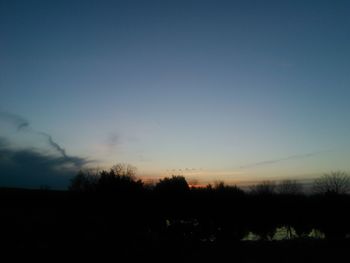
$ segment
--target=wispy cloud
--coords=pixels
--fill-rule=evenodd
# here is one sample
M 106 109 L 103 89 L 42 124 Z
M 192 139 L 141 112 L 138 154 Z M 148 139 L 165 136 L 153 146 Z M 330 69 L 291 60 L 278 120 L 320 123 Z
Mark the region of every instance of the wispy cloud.
M 246 168 L 250 168 L 268 165 L 275 164 L 281 162 L 292 160 L 295 160 L 309 158 L 318 155 L 328 152 L 332 151 L 330 150 L 325 150 L 323 151 L 317 151 L 309 153 L 303 154 L 301 154 L 291 155 L 283 158 L 275 159 L 268 160 L 256 162 L 240 166 L 239 168 L 243 169 Z
M 200 171 L 203 169 L 201 168 L 178 168 L 174 169 L 167 169 L 166 172 L 187 172 L 196 171 Z
M 116 146 L 120 141 L 120 135 L 116 133 L 112 133 L 108 135 L 106 142 L 108 146 L 108 147 L 112 148 L 116 147 Z

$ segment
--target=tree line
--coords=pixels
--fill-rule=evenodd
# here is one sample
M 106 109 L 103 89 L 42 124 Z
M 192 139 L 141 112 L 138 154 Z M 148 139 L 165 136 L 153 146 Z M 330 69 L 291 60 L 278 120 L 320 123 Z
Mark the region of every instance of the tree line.
M 350 213 L 349 177 L 345 172 L 337 171 L 323 175 L 312 183 L 311 192 L 307 193 L 299 182 L 292 180 L 286 180 L 279 182 L 261 182 L 244 191 L 237 186 L 219 182 L 203 187 L 191 187 L 183 176 L 177 175 L 164 178 L 153 184 L 146 184 L 136 176 L 135 167 L 128 165 L 117 165 L 111 169 L 97 172 L 80 171 L 72 180 L 68 191 L 56 191 L 48 189 L 33 190 L 15 189 L 0 189 L 0 204 L 1 208 L 0 227 L 1 234 L 0 243 L 1 247 L 67 247 L 117 249 L 121 253 L 138 254 L 143 255 L 152 251 L 160 251 L 165 255 L 181 251 L 186 255 L 193 252 L 205 254 L 209 250 L 216 254 L 220 249 L 236 247 L 236 253 L 245 254 L 237 248 L 243 248 L 248 244 L 255 243 L 262 248 L 273 239 L 278 229 L 285 228 L 289 242 L 302 242 L 301 249 L 305 245 L 312 249 L 313 240 L 309 233 L 322 233 L 326 241 L 348 244 L 350 231 Z M 243 242 L 251 234 L 259 238 L 260 242 Z M 251 251 L 249 244 L 246 251 Z M 283 248 L 283 242 L 278 242 Z
M 230 185 L 220 182 L 204 187 L 190 187 L 184 176 L 175 176 L 163 178 L 153 185 L 146 184 L 136 177 L 136 169 L 129 165 L 117 165 L 108 171 L 101 171 L 96 173 L 80 172 L 72 180 L 69 189 L 72 194 L 81 198 L 100 200 L 100 208 L 109 205 L 111 217 L 124 218 L 124 225 L 134 230 L 138 229 L 135 233 L 150 233 L 170 242 L 178 242 L 213 241 L 218 242 L 237 241 L 241 240 L 250 233 L 254 233 L 262 240 L 271 240 L 278 228 L 283 227 L 288 230 L 290 238 L 308 239 L 311 232 L 316 231 L 323 233 L 324 237 L 329 240 L 339 240 L 347 238 L 350 233 L 350 217 L 347 212 L 350 207 L 350 177 L 345 172 L 335 171 L 324 175 L 313 182 L 310 193 L 306 194 L 302 184 L 294 180 L 284 180 L 278 183 L 269 181 L 265 181 L 252 186 L 246 192 L 235 185 Z

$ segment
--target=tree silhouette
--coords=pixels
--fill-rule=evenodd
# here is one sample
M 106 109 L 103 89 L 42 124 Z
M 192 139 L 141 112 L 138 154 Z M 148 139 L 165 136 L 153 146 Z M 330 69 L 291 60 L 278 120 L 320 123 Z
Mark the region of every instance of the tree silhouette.
M 179 194 L 189 192 L 190 188 L 184 176 L 177 176 L 173 175 L 171 178 L 165 177 L 167 178 L 162 179 L 156 184 L 155 189 L 157 192 L 170 193 L 177 193 Z
M 350 177 L 345 172 L 341 171 L 331 171 L 331 172 L 323 175 L 322 177 L 315 180 L 313 185 L 313 189 L 314 193 L 321 194 L 345 194 L 350 192 Z
M 247 194 L 237 186 L 228 185 L 219 181 L 206 187 L 190 187 L 185 178 L 179 174 L 159 180 L 154 186 L 144 187 L 143 182 L 136 177 L 136 168 L 127 164 L 117 164 L 110 169 L 98 172 L 81 171 L 72 179 L 69 189 L 76 192 L 68 195 L 66 206 L 58 205 L 64 209 L 69 208 L 63 215 L 68 215 L 78 222 L 84 219 L 83 223 L 76 223 L 70 228 L 71 232 L 78 233 L 84 241 L 86 228 L 91 228 L 95 241 L 99 239 L 116 242 L 119 246 L 130 247 L 137 241 L 140 246 L 154 242 L 155 248 L 174 247 L 181 249 L 187 246 L 191 249 L 199 245 L 212 244 L 219 247 L 228 245 L 231 241 L 237 244 L 251 232 L 260 236 L 263 245 L 268 240 L 273 240 L 276 236 L 276 229 L 284 228 L 288 230 L 291 238 L 309 239 L 309 233 L 313 230 L 321 231 L 327 240 L 345 240 L 346 235 L 350 234 L 349 216 L 347 212 L 350 206 L 350 198 L 347 194 L 349 182 L 346 174 L 342 172 L 332 172 L 315 181 L 317 193 L 345 193 L 343 194 L 303 195 L 301 186 L 296 180 L 284 180 L 277 184 L 270 181 L 264 181 L 251 187 L 251 194 Z M 51 196 L 51 191 L 40 191 L 41 195 Z M 114 236 L 118 236 L 118 241 L 113 240 Z
M 122 176 L 129 178 L 133 180 L 136 180 L 136 173 L 137 169 L 135 166 L 128 164 L 122 163 L 120 163 L 115 165 L 110 169 L 113 170 L 116 175 L 119 176 L 124 177 Z
M 288 179 L 280 182 L 277 186 L 277 191 L 279 194 L 292 195 L 296 195 L 301 194 L 303 193 L 303 189 L 302 185 L 295 180 L 288 180 Z
M 104 170 L 98 172 L 92 173 L 88 171 L 87 172 L 79 171 L 75 177 L 71 179 L 71 183 L 68 188 L 70 191 L 81 192 L 92 192 L 97 191 L 101 193 L 115 193 L 139 191 L 143 189 L 143 181 L 136 179 L 136 169 L 134 166 L 126 164 L 118 164 L 114 166 L 108 171 Z
M 110 171 L 101 171 L 99 179 L 97 183 L 97 188 L 99 192 L 106 193 L 131 193 L 135 191 L 140 191 L 143 187 L 143 183 L 141 180 L 137 180 L 135 176 L 136 169 L 130 165 L 118 164 L 113 167 Z
M 92 174 L 89 172 L 87 172 L 79 171 L 77 175 L 71 179 L 71 182 L 68 188 L 70 191 L 81 192 L 92 192 L 96 190 L 97 177 L 96 174 Z
M 255 185 L 250 188 L 252 194 L 261 195 L 269 195 L 274 194 L 276 189 L 276 185 L 274 182 L 270 181 L 264 181 L 260 183 Z
M 221 181 L 217 181 L 219 182 L 215 182 L 214 185 L 213 190 L 217 192 L 222 194 L 239 195 L 244 195 L 245 193 L 244 191 L 237 186 L 235 185 L 227 185 L 223 182 Z

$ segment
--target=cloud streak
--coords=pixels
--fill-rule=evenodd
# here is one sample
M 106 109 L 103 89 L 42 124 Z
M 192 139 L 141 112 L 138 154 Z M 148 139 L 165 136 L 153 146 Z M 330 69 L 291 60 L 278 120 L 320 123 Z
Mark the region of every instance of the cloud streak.
M 291 155 L 283 158 L 268 160 L 252 163 L 240 166 L 239 168 L 242 169 L 250 168 L 268 165 L 274 164 L 285 161 L 294 160 L 303 159 L 315 156 L 323 153 L 330 152 L 329 150 L 327 151 L 319 151 L 303 154 Z
M 63 148 L 57 143 L 52 139 L 52 136 L 44 132 L 36 132 L 39 134 L 47 138 L 49 145 L 58 152 L 63 156 L 61 157 L 67 158 L 68 158 L 68 157 L 64 148 Z

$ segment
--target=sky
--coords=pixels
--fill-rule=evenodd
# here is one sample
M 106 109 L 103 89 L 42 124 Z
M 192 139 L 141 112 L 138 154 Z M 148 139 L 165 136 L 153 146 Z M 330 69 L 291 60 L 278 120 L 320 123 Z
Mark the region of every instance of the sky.
M 162 1 L 76 1 L 34 1 L 0 0 L 0 186 L 36 187 L 42 185 L 53 187 L 65 187 L 73 171 L 95 167 L 105 169 L 117 163 L 130 163 L 137 167 L 140 178 L 149 179 L 179 174 L 200 183 L 219 181 L 234 183 L 291 178 L 306 180 L 332 170 L 350 171 L 350 28 L 350 1 L 286 1 L 194 1 L 190 0 Z

